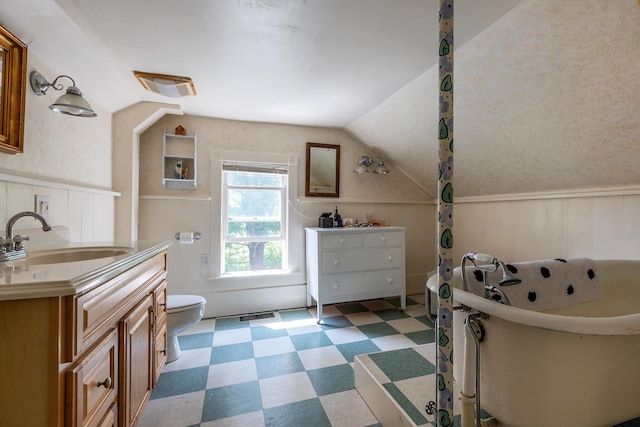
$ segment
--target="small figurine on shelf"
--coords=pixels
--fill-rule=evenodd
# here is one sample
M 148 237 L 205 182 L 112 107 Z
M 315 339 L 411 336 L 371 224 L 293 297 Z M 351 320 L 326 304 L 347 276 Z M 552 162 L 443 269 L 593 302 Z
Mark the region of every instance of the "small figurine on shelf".
M 181 174 L 181 179 L 187 179 L 188 168 L 185 165 L 182 169 Z
M 182 125 L 178 125 L 175 129 L 175 135 L 181 135 L 183 136 L 187 134 L 186 130 Z

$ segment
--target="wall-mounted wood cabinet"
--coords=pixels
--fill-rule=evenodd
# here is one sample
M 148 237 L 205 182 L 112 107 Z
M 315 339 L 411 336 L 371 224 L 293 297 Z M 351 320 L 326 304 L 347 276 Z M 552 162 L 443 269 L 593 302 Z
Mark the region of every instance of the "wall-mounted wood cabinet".
M 163 140 L 163 184 L 165 188 L 172 189 L 195 190 L 197 187 L 197 133 L 185 135 L 178 135 L 170 133 L 165 129 Z

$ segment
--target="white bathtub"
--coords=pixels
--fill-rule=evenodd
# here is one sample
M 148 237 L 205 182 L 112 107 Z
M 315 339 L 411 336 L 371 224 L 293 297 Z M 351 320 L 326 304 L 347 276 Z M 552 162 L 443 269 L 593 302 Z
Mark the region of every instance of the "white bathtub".
M 504 426 L 541 427 L 583 427 L 610 426 L 640 416 L 640 261 L 603 260 L 596 262 L 603 292 L 602 299 L 542 312 L 534 312 L 503 305 L 461 290 L 461 275 L 457 271 L 453 278 L 455 306 L 461 304 L 489 315 L 489 319 L 483 321 L 486 337 L 480 348 L 481 360 L 481 406 Z M 458 310 L 454 313 L 454 377 L 457 382 L 461 380 L 464 340 L 463 320 L 469 314 Z M 428 280 L 429 289 L 437 289 L 437 277 Z

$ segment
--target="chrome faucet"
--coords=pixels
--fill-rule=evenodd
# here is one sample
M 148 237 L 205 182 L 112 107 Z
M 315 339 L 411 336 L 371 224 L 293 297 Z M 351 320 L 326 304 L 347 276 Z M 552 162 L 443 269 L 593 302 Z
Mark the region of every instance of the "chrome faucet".
M 20 218 L 29 216 L 38 220 L 42 225 L 42 230 L 46 232 L 51 230 L 51 227 L 45 218 L 36 212 L 25 211 L 16 214 L 7 221 L 6 230 L 6 235 L 4 238 L 0 238 L 0 261 L 13 260 L 26 257 L 26 251 L 25 253 L 22 241 L 29 240 L 29 236 L 14 236 L 13 232 L 13 228 L 15 224 Z
M 510 301 L 502 291 L 494 286 L 487 284 L 487 273 L 496 271 L 502 269 L 502 278 L 497 285 L 502 286 L 509 286 L 521 283 L 521 280 L 511 275 L 503 261 L 500 260 L 487 254 L 470 252 L 464 255 L 461 262 L 463 285 L 463 290 L 469 291 L 466 273 L 465 263 L 468 259 L 477 268 L 482 271 L 484 282 L 483 284 L 485 292 L 484 297 L 491 299 L 491 294 L 498 294 L 502 303 L 510 305 Z M 483 264 L 479 266 L 476 262 Z

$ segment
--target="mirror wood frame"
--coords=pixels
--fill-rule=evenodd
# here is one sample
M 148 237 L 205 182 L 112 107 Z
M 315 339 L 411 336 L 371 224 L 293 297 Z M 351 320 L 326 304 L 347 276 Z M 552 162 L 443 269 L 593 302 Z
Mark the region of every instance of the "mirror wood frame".
M 306 159 L 305 190 L 305 196 L 310 197 L 339 197 L 340 177 L 340 145 L 315 143 L 307 142 L 306 147 Z M 319 192 L 311 190 L 311 154 L 313 148 L 335 149 L 335 191 L 327 192 Z
M 2 113 L 0 119 L 0 152 L 14 154 L 23 152 L 25 105 L 27 82 L 27 45 L 22 42 L 4 27 L 0 26 L 0 47 L 2 51 L 2 79 L 0 91 L 2 107 Z

